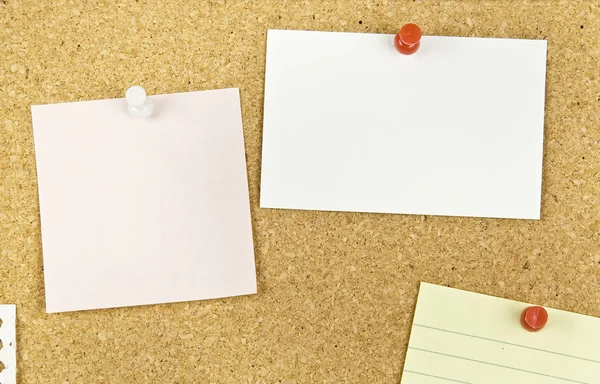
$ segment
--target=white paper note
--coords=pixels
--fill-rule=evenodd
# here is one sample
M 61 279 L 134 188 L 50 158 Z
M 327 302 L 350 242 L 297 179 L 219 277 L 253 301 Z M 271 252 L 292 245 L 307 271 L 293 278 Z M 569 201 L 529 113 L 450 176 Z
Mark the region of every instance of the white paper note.
M 423 283 L 420 290 L 401 384 L 442 384 L 446 383 L 479 384 L 514 384 L 518 383 L 537 384 L 598 384 L 600 380 L 600 319 L 548 308 L 548 323 L 541 331 L 533 333 L 526 330 L 521 326 L 520 315 L 529 304 Z
M 54 312 L 207 299 L 256 293 L 255 268 L 239 92 L 236 88 L 210 91 L 151 96 L 155 113 L 147 119 L 130 117 L 125 99 L 104 100 L 32 106 L 39 190 L 47 311 Z
M 0 363 L 3 368 L 0 372 L 0 384 L 16 384 L 17 371 L 16 352 L 16 306 L 12 304 L 0 304 Z
M 270 30 L 267 40 L 261 195 L 261 207 L 299 209 L 536 219 L 540 218 L 546 57 L 546 41 L 505 39 L 423 36 L 418 52 L 410 56 L 400 54 L 393 48 L 394 35 Z

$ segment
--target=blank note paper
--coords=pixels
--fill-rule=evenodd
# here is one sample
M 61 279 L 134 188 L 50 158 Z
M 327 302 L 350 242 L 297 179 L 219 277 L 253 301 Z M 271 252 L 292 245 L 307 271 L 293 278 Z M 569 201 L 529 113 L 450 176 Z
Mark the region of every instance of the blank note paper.
M 147 119 L 130 117 L 125 99 L 102 100 L 37 106 L 32 107 L 39 190 L 47 311 L 56 312 L 207 299 L 256 293 L 255 268 L 239 92 L 236 88 L 220 90 L 151 96 L 155 113 Z
M 600 319 L 548 308 L 549 319 L 547 325 L 537 333 L 528 332 L 520 325 L 520 315 L 529 304 L 428 284 L 422 282 L 420 290 L 401 384 L 443 384 L 447 383 L 478 384 L 566 384 L 570 383 L 585 384 L 596 384 L 600 382 Z
M 393 46 L 394 35 L 349 33 L 269 30 L 267 41 L 261 193 L 261 207 L 300 209 L 535 219 L 540 218 L 546 57 L 546 41 L 503 39 L 423 36 L 418 52 L 410 56 L 399 54 Z

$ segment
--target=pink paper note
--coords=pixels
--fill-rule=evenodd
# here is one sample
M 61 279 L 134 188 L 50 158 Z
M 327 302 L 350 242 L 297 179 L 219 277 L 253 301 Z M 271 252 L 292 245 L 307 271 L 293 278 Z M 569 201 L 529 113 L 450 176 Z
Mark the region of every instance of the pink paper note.
M 151 96 L 155 111 L 149 119 L 130 117 L 125 99 L 116 99 L 33 106 L 32 111 L 38 176 L 47 312 L 58 312 L 208 299 L 256 293 L 255 267 L 239 92 L 236 88 L 219 90 Z

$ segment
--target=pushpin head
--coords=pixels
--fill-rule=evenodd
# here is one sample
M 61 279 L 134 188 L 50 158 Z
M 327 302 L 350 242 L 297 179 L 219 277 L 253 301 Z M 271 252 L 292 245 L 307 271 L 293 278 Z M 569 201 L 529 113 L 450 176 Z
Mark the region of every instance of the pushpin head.
M 152 113 L 153 107 L 151 101 L 147 98 L 145 90 L 139 86 L 131 86 L 126 92 L 125 98 L 128 104 L 128 109 L 130 114 L 135 117 L 148 117 Z
M 548 313 L 543 307 L 539 306 L 533 306 L 527 308 L 522 312 L 521 319 L 521 323 L 523 327 L 527 330 L 531 332 L 537 332 L 544 328 L 548 320 Z
M 128 104 L 132 106 L 141 106 L 146 100 L 146 93 L 144 89 L 140 86 L 132 86 L 126 91 L 126 95 L 125 97 Z
M 419 49 L 420 45 L 420 41 L 422 34 L 421 29 L 415 24 L 405 24 L 396 35 L 394 39 L 394 44 L 397 50 L 401 53 L 406 55 L 410 55 L 414 53 Z

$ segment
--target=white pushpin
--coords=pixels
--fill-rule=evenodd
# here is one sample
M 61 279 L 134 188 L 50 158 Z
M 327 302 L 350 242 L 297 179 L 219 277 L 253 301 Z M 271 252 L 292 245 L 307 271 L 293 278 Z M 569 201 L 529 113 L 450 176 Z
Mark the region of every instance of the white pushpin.
M 139 86 L 131 86 L 126 92 L 125 98 L 128 104 L 128 110 L 131 115 L 135 117 L 149 117 L 153 110 L 153 105 L 150 99 L 147 98 L 145 90 Z

